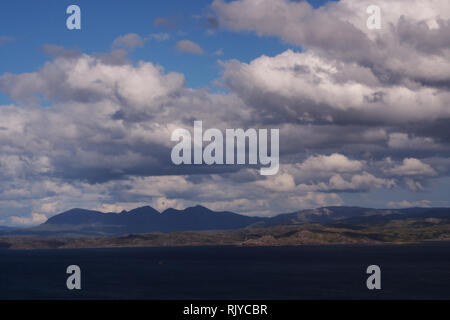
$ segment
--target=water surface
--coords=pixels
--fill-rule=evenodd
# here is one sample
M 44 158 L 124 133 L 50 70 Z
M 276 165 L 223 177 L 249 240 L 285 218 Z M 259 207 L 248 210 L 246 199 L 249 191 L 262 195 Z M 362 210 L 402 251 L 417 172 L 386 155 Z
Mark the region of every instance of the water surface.
M 352 245 L 285 247 L 209 247 L 141 248 L 13 251 L 0 250 L 0 299 L 227 299 L 430 299 L 450 299 L 450 243 L 427 243 L 426 244 L 395 246 L 356 246 Z M 382 291 L 369 291 L 366 287 L 366 267 L 373 264 L 380 265 L 382 272 Z M 66 287 L 66 267 L 75 264 L 82 268 L 82 291 L 69 291 Z

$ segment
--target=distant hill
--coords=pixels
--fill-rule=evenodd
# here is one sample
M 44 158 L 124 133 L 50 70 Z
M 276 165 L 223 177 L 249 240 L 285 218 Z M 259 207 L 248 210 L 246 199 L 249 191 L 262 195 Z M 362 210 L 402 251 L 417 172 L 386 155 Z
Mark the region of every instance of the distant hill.
M 347 207 L 343 206 L 339 207 L 325 207 L 321 208 L 304 210 L 292 213 L 285 214 L 281 214 L 272 218 L 265 222 L 264 226 L 287 225 L 296 225 L 317 223 L 318 224 L 343 223 L 347 224 L 384 223 L 396 219 L 423 218 L 441 218 L 446 217 L 450 218 L 450 208 L 416 208 L 394 209 L 377 209 L 358 207 Z
M 226 211 L 216 212 L 201 206 L 192 207 L 182 210 L 168 209 L 161 213 L 149 206 L 146 206 L 129 211 L 124 211 L 120 213 L 103 213 L 98 211 L 94 211 L 81 209 L 73 209 L 50 218 L 47 222 L 39 226 L 22 231 L 22 233 L 45 234 L 49 233 L 56 234 L 82 234 L 86 235 L 95 234 L 99 235 L 122 234 L 134 234 L 154 232 L 160 232 L 164 233 L 180 231 L 219 230 L 227 230 L 244 228 L 255 223 L 264 221 L 268 218 L 249 217 Z
M 73 209 L 54 216 L 42 225 L 32 228 L 1 232 L 3 233 L 25 235 L 97 235 L 104 236 L 125 234 L 164 233 L 191 231 L 224 230 L 236 230 L 250 227 L 255 228 L 268 228 L 278 226 L 293 226 L 313 224 L 319 224 L 327 226 L 349 227 L 356 226 L 381 226 L 393 221 L 412 219 L 422 220 L 431 218 L 438 219 L 450 220 L 450 208 L 428 208 L 390 209 L 376 209 L 356 207 L 327 207 L 300 211 L 292 213 L 282 214 L 270 218 L 246 216 L 227 211 L 216 212 L 201 206 L 190 207 L 183 210 L 167 209 L 161 213 L 149 206 L 145 206 L 129 211 L 124 211 L 120 213 L 104 213 L 97 211 L 78 209 Z

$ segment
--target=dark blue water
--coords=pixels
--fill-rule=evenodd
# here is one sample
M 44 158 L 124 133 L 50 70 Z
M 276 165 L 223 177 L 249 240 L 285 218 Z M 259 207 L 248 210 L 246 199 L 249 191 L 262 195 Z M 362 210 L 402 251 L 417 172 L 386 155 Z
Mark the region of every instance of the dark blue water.
M 155 248 L 87 249 L 72 250 L 0 251 L 0 299 L 227 299 L 402 299 L 450 299 L 450 243 L 428 243 L 417 245 L 393 246 L 315 246 L 293 247 L 211 247 Z M 382 291 L 369 291 L 366 287 L 366 267 L 373 264 L 380 265 L 382 272 Z M 75 264 L 82 268 L 82 291 L 70 291 L 66 289 L 66 267 Z

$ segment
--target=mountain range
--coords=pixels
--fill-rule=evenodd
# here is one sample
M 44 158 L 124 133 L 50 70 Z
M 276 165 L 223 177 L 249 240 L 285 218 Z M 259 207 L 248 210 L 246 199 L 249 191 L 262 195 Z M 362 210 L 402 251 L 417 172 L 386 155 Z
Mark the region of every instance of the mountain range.
M 16 229 L 16 228 L 5 226 L 0 226 L 0 232 L 3 231 L 10 231 Z
M 235 230 L 249 228 L 267 228 L 277 226 L 293 226 L 310 224 L 335 225 L 342 226 L 369 225 L 373 226 L 382 225 L 393 220 L 420 219 L 441 219 L 450 220 L 450 208 L 419 208 L 397 209 L 376 209 L 356 207 L 327 207 L 305 210 L 269 217 L 251 217 L 227 211 L 213 211 L 202 206 L 189 207 L 183 210 L 171 209 L 160 212 L 149 206 L 145 206 L 128 211 L 123 211 L 119 213 L 103 213 L 98 211 L 79 209 L 73 209 L 54 216 L 39 226 L 23 229 L 0 229 L 0 234 L 29 235 L 84 235 L 105 236 L 126 234 L 163 233 L 190 231 L 221 230 Z

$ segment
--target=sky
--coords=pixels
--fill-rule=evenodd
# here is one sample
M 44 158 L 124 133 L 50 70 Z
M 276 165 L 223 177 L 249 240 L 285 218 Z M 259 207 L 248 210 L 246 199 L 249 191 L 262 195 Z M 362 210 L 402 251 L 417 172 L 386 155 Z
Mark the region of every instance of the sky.
M 310 208 L 339 205 L 387 208 L 449 206 L 450 172 L 450 5 L 447 1 L 393 0 L 291 1 L 287 0 L 115 1 L 93 0 L 61 1 L 52 0 L 32 1 L 17 0 L 0 3 L 0 211 L 0 225 L 27 226 L 39 224 L 54 215 L 75 207 L 114 213 L 149 204 L 160 211 L 169 207 L 180 208 L 200 204 L 215 210 L 227 210 L 249 215 L 267 216 Z M 172 132 L 178 128 L 192 129 L 195 120 L 203 121 L 204 128 L 280 129 L 280 169 L 275 176 L 261 176 L 254 166 L 175 165 L 171 162 Z M 81 8 L 81 30 L 68 30 L 66 8 L 74 3 Z M 366 24 L 371 15 L 366 11 L 371 4 L 380 7 L 380 28 L 370 29 Z

